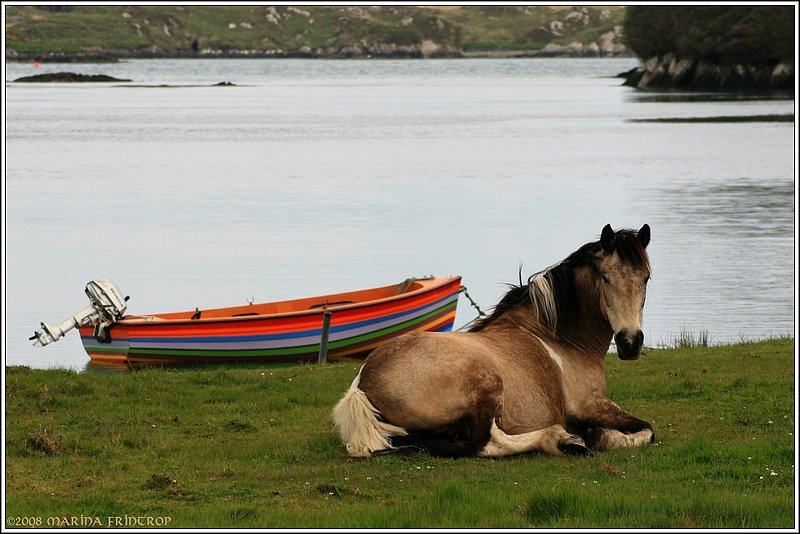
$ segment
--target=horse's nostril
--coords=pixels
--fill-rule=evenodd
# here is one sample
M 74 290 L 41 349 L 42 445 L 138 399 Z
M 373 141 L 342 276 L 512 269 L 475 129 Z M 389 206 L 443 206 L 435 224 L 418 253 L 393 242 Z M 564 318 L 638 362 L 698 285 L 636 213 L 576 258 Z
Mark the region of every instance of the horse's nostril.
M 617 333 L 614 338 L 620 358 L 625 359 L 633 359 L 638 358 L 639 352 L 643 344 L 644 336 L 641 330 L 634 330 L 636 331 L 624 330 Z
M 628 330 L 622 330 L 615 335 L 615 341 L 617 345 L 625 345 L 631 347 L 638 347 L 642 345 L 644 340 L 644 335 L 641 330 L 637 330 L 633 333 Z

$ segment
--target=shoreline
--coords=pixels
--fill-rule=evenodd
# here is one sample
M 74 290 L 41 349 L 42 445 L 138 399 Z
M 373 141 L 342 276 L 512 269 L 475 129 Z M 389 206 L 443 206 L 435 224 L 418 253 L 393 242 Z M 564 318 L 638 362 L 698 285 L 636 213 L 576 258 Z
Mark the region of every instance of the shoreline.
M 32 367 L 23 363 L 12 364 L 6 363 L 5 368 L 6 372 L 47 372 L 103 375 L 108 374 L 161 370 L 168 371 L 198 371 L 243 369 L 278 368 L 313 365 L 341 365 L 356 364 L 360 366 L 363 360 L 341 361 L 324 364 L 301 362 L 218 362 L 203 364 L 181 364 L 177 365 L 161 364 L 134 366 L 126 364 L 98 364 L 87 357 L 87 362 L 80 368 L 70 366 L 60 367 Z M 727 350 L 745 346 L 757 346 L 775 343 L 794 343 L 795 339 L 794 335 L 781 335 L 770 337 L 733 342 L 717 343 L 709 343 L 707 333 L 696 334 L 684 333 L 667 343 L 660 343 L 654 346 L 643 346 L 644 351 L 696 350 Z M 617 354 L 609 349 L 606 356 L 614 356 Z
M 90 54 L 41 53 L 23 52 L 5 56 L 6 63 L 26 63 L 30 62 L 49 63 L 118 63 L 122 61 L 134 59 L 313 59 L 326 60 L 357 59 L 409 59 L 505 59 L 528 58 L 571 58 L 588 59 L 637 58 L 634 54 L 627 52 L 565 51 L 561 52 L 550 50 L 491 50 L 479 51 L 445 50 L 429 53 L 424 53 L 418 50 L 398 50 L 390 52 L 365 53 L 356 53 L 351 50 L 335 52 L 314 50 L 276 51 L 236 50 L 192 53 L 175 51 L 169 52 L 105 52 Z

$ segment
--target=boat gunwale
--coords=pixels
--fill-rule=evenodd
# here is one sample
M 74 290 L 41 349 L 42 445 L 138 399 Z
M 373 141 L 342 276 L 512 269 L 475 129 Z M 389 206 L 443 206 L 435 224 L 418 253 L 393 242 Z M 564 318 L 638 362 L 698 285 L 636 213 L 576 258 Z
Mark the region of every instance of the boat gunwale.
M 195 324 L 227 322 L 245 322 L 257 320 L 287 318 L 320 315 L 327 311 L 343 311 L 363 308 L 390 303 L 415 297 L 447 286 L 462 279 L 462 275 L 452 275 L 442 277 L 413 279 L 413 283 L 420 283 L 422 287 L 387 297 L 344 304 L 300 310 L 270 313 L 259 313 L 236 316 L 201 317 L 197 319 L 186 318 L 174 319 L 164 318 L 163 315 L 170 315 L 176 313 L 193 313 L 190 311 L 146 314 L 123 317 L 116 321 L 114 325 L 134 327 L 160 326 L 174 324 Z M 402 285 L 404 281 L 397 284 L 393 284 L 360 290 L 306 297 L 281 301 L 264 302 L 252 305 L 257 306 L 265 304 L 289 303 L 294 301 L 324 299 L 362 292 L 385 290 Z M 231 307 L 211 308 L 200 311 L 214 312 L 247 306 L 229 306 Z

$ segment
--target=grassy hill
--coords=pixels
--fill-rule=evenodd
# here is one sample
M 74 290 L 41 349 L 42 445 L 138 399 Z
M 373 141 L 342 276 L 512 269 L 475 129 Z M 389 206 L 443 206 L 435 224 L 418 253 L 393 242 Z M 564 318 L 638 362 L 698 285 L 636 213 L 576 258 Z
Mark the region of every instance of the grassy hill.
M 243 55 L 289 57 L 438 57 L 508 53 L 512 55 L 615 55 L 628 53 L 620 41 L 624 7 L 578 6 L 529 7 L 525 6 L 229 6 L 6 6 L 6 58 L 10 60 L 70 56 L 129 57 L 238 56 Z

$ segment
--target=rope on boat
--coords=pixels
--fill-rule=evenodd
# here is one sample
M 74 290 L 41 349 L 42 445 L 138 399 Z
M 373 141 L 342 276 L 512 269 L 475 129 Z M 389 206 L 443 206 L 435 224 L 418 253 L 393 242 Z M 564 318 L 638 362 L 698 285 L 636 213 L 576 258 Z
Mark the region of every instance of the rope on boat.
M 465 294 L 466 297 L 474 308 L 477 310 L 478 314 L 477 320 L 486 317 L 486 314 L 480 309 L 478 305 L 470 296 L 467 290 L 466 286 L 462 285 L 459 291 Z

